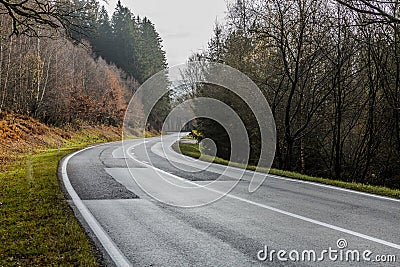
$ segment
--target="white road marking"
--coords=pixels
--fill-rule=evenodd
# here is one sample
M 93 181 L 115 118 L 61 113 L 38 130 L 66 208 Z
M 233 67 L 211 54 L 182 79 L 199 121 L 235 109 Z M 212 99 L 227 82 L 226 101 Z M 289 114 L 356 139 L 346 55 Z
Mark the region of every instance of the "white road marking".
M 287 181 L 291 182 L 307 184 L 320 187 L 332 189 L 339 191 L 347 192 L 349 193 L 356 194 L 379 199 L 391 201 L 398 202 L 400 203 L 400 199 L 398 199 L 382 196 L 364 192 L 357 191 L 349 189 L 334 186 L 330 185 L 321 184 L 313 182 L 293 179 L 282 177 L 270 174 L 268 174 L 268 178 L 272 178 L 274 179 Z
M 73 188 L 70 182 L 67 172 L 67 166 L 68 162 L 71 158 L 79 153 L 94 147 L 88 147 L 88 148 L 81 150 L 67 156 L 64 160 L 62 164 L 62 177 L 64 185 L 73 202 L 98 239 L 113 261 L 117 266 L 132 266 L 132 265 L 119 249 L 109 236 L 101 226 L 92 214 L 82 201 L 76 192 Z
M 328 185 L 318 183 L 314 182 L 282 177 L 277 175 L 267 174 L 267 178 L 270 178 L 278 180 L 282 180 L 290 182 L 297 183 L 306 184 L 315 186 L 325 188 L 356 194 L 379 199 L 391 201 L 400 203 L 400 199 L 398 199 L 382 196 L 364 192 L 357 191 L 349 189 Z M 171 157 L 167 157 L 164 153 L 164 155 L 158 155 L 167 159 L 178 163 L 183 164 L 190 166 L 190 161 L 179 161 L 175 160 Z M 240 170 L 243 171 L 243 169 L 231 166 L 226 166 L 218 164 L 213 164 L 215 168 L 215 166 Z M 168 149 L 173 153 L 175 153 L 186 158 L 194 160 L 193 158 L 184 155 L 177 152 L 172 149 Z M 248 170 L 244 170 L 244 172 L 250 174 L 248 175 L 253 175 L 254 171 Z M 215 173 L 221 173 L 211 169 L 207 169 L 207 171 Z M 153 147 L 158 144 L 156 143 Z M 259 173 L 262 174 L 266 173 Z
M 231 194 L 227 194 L 223 192 L 207 187 L 202 187 L 205 189 L 217 193 L 225 195 L 227 197 L 247 203 L 256 206 L 275 212 L 294 218 L 307 222 L 321 226 L 344 233 L 348 234 L 364 239 L 377 243 L 400 250 L 400 245 L 387 241 L 377 238 L 360 233 L 340 227 L 323 222 L 303 216 L 289 212 L 276 208 L 256 202 L 236 196 Z M 183 178 L 167 172 L 161 169 L 155 167 L 151 165 L 145 163 L 133 157 L 130 157 L 134 160 L 148 167 L 172 177 L 182 181 L 183 180 L 188 183 L 200 187 L 202 186 Z

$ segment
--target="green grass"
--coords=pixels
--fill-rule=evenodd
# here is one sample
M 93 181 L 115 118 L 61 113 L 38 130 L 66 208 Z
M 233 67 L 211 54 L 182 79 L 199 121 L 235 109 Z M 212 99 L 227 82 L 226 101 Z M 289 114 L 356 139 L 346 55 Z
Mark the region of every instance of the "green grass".
M 329 185 L 335 186 L 348 189 L 390 197 L 400 199 L 400 190 L 391 189 L 386 187 L 370 185 L 352 182 L 347 182 L 325 178 L 318 177 L 314 177 L 294 172 L 286 171 L 276 169 L 260 168 L 255 167 L 257 166 L 245 165 L 231 162 L 217 157 L 215 158 L 208 156 L 203 155 L 202 160 L 219 164 L 224 165 L 230 164 L 232 166 L 241 168 L 245 168 L 249 170 L 256 170 L 260 172 L 268 173 L 280 176 L 301 180 L 319 183 Z M 173 149 L 178 152 L 178 144 L 182 154 L 195 158 L 199 158 L 201 154 L 199 150 L 199 146 L 196 144 L 180 144 L 176 143 L 173 145 Z
M 0 175 L 0 266 L 98 266 L 91 245 L 67 203 L 63 194 L 60 189 L 56 174 L 58 162 L 62 157 L 79 149 L 89 144 L 109 141 L 113 138 L 98 136 L 86 132 L 73 136 L 58 152 L 58 148 L 39 151 L 18 157 L 13 163 L 6 166 Z

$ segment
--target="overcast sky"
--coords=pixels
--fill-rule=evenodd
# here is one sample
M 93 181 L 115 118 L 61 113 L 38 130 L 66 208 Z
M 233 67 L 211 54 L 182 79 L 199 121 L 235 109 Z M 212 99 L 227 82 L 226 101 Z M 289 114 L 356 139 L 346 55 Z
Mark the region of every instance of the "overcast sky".
M 166 50 L 169 67 L 186 62 L 190 55 L 206 47 L 209 40 L 212 36 L 215 21 L 223 22 L 226 10 L 226 4 L 225 0 L 121 0 L 122 4 L 128 7 L 133 12 L 135 16 L 148 17 L 155 25 L 163 41 L 164 50 Z M 114 11 L 117 0 L 109 0 L 109 5 L 105 6 L 110 12 Z

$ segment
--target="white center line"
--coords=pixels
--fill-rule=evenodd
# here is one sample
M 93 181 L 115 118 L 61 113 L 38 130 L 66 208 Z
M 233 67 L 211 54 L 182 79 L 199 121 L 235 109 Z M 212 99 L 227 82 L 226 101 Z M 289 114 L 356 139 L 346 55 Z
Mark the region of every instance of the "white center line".
M 387 241 L 357 232 L 340 227 L 323 222 L 303 216 L 286 211 L 263 204 L 239 197 L 231 194 L 227 194 L 223 192 L 210 188 L 202 186 L 190 181 L 165 171 L 143 162 L 133 157 L 130 157 L 134 160 L 147 166 L 148 167 L 165 174 L 169 176 L 182 181 L 183 180 L 188 183 L 205 189 L 210 191 L 224 195 L 227 197 L 237 200 L 259 207 L 288 216 L 307 222 L 321 226 L 344 233 L 348 234 L 367 240 L 400 250 L 400 245 Z
M 400 204 L 400 199 L 397 199 L 379 195 L 363 192 L 353 190 L 314 182 L 278 176 L 277 175 L 267 174 L 267 178 L 271 178 L 277 180 L 287 181 L 293 183 L 304 184 L 330 189 L 364 196 L 369 197 L 385 200 L 393 202 L 399 202 Z M 206 166 L 209 167 L 211 165 L 210 163 L 196 159 L 179 153 L 170 148 L 169 147 L 169 152 L 179 155 L 179 159 L 174 158 L 173 156 L 167 157 L 164 149 L 163 153 L 156 154 L 171 161 L 185 165 L 191 167 L 191 161 L 200 162 L 208 165 Z M 232 166 L 228 166 L 217 164 L 211 164 L 217 169 L 209 168 L 206 170 L 214 173 L 221 174 L 225 170 L 237 170 L 237 171 L 246 173 L 252 175 L 257 172 L 249 170 L 244 170 L 240 168 Z M 222 167 L 224 170 L 217 170 Z M 265 175 L 265 173 L 261 173 L 259 174 Z M 157 144 L 153 146 L 154 148 Z

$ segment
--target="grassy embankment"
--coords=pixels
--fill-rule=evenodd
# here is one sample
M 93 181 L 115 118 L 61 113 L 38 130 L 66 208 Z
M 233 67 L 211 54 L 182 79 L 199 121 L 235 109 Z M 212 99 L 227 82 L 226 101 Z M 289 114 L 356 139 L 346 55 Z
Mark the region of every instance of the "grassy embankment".
M 254 166 L 249 165 L 247 166 L 235 163 L 231 163 L 231 166 L 252 170 L 256 170 L 262 172 L 268 172 L 272 174 L 295 179 L 319 183 L 329 185 L 335 186 L 348 189 L 390 197 L 400 199 L 400 190 L 396 190 L 385 187 L 369 185 L 359 183 L 351 182 L 347 182 L 341 181 L 318 177 L 313 177 L 305 175 L 298 173 L 280 170 L 276 169 L 258 168 L 258 169 Z M 199 158 L 201 154 L 198 144 L 179 143 L 180 152 L 183 154 L 195 158 Z M 219 158 L 214 158 L 204 155 L 203 154 L 202 159 L 209 162 L 213 161 L 215 163 L 224 165 L 228 165 L 229 161 Z M 173 149 L 178 152 L 178 143 L 173 144 Z
M 12 115 L 0 117 L 0 217 L 0 266 L 97 266 L 98 263 L 94 254 L 94 249 L 79 225 L 60 190 L 56 174 L 58 162 L 63 156 L 90 144 L 117 140 L 120 136 L 120 130 L 112 127 L 84 127 L 80 129 L 66 130 L 48 127 L 32 119 Z

